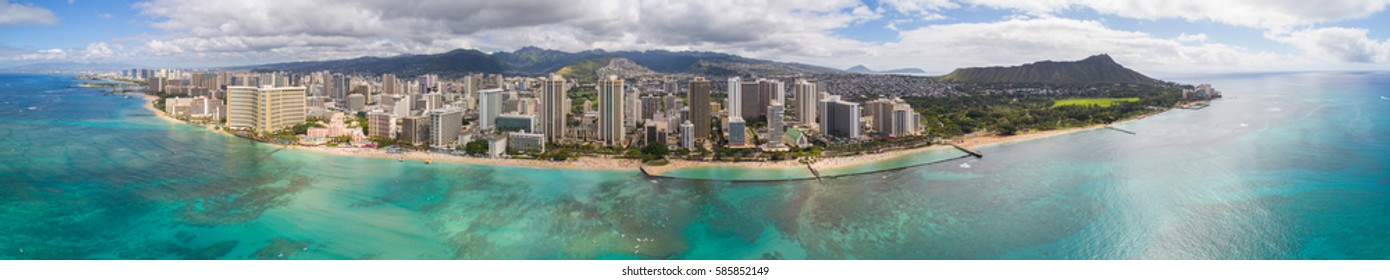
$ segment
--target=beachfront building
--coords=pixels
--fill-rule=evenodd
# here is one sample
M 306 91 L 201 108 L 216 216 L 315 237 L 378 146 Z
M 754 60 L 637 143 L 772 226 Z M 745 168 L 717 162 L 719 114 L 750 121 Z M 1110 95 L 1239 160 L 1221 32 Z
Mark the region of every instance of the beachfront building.
M 622 146 L 625 142 L 625 136 L 626 132 L 623 119 L 624 115 L 624 85 L 623 80 L 619 79 L 615 76 L 609 76 L 608 78 L 599 81 L 597 86 L 599 103 L 598 116 L 598 127 L 599 139 L 604 145 L 611 146 Z
M 500 158 L 505 152 L 507 148 L 507 137 L 500 135 L 495 135 L 491 136 L 488 136 L 482 139 L 486 141 L 488 148 L 487 155 L 491 158 Z
M 535 116 L 531 115 L 526 115 L 511 113 L 507 113 L 498 116 L 495 121 L 495 128 L 497 131 L 508 132 L 518 132 L 535 133 L 539 131 L 538 127 L 541 126 Z
M 775 151 L 788 149 L 783 144 L 783 140 L 781 136 L 784 132 L 783 118 L 785 111 L 785 106 L 779 101 L 773 100 L 767 111 L 768 111 L 768 130 L 765 150 Z
M 216 98 L 202 97 L 195 97 L 190 103 L 187 115 L 192 118 L 206 119 L 212 122 L 218 122 L 225 118 L 225 105 L 222 105 L 222 101 Z
M 547 136 L 551 142 L 557 142 L 565 136 L 568 115 L 570 108 L 566 93 L 567 93 L 566 82 L 563 78 L 557 75 L 553 75 L 548 78 L 541 79 L 540 113 L 542 130 L 538 132 Z
M 744 147 L 748 144 L 746 134 L 746 124 L 743 118 L 739 117 L 730 117 L 728 121 L 728 146 L 736 148 Z
M 463 110 L 455 108 L 442 108 L 430 111 L 429 127 L 430 125 L 429 142 L 433 148 L 442 148 L 456 146 L 456 141 L 462 126 Z
M 545 135 L 541 134 L 520 132 L 509 132 L 507 135 L 507 144 L 509 149 L 518 152 L 532 151 L 545 152 L 546 139 Z
M 892 137 L 902 137 L 916 135 L 918 134 L 918 119 L 920 119 L 920 114 L 912 110 L 911 105 L 900 98 L 883 98 L 867 102 L 865 106 L 869 114 L 872 118 L 870 125 L 879 137 L 883 138 Z
M 680 133 L 681 137 L 680 146 L 687 149 L 694 149 L 694 126 L 691 121 L 687 120 L 680 125 Z
M 822 132 L 830 136 L 854 139 L 859 137 L 861 132 L 859 124 L 860 122 L 860 113 L 859 104 L 842 100 L 839 95 L 831 95 L 820 101 L 820 107 L 821 111 L 820 118 L 825 121 Z
M 323 127 L 316 127 L 308 128 L 304 140 L 310 143 L 324 143 L 328 139 L 346 136 L 349 137 L 351 142 L 358 143 L 365 141 L 367 136 L 362 133 L 361 129 L 355 126 L 348 126 L 345 121 L 346 117 L 343 113 L 333 113 L 329 118 L 329 122 Z
M 368 136 L 381 137 L 386 139 L 390 139 L 394 138 L 396 127 L 394 120 L 395 118 L 391 114 L 382 112 L 370 112 L 368 115 Z
M 712 117 L 710 104 L 711 82 L 702 77 L 695 77 L 689 83 L 687 98 L 689 104 L 688 121 L 692 126 L 694 139 L 709 139 L 711 131 L 711 126 L 710 122 Z
M 229 98 L 229 116 L 228 127 L 239 128 L 251 128 L 261 132 L 272 132 L 306 122 L 305 100 L 305 87 L 253 87 L 235 86 L 228 88 Z
M 189 108 L 194 98 L 182 98 L 176 97 L 174 98 L 169 98 L 165 99 L 165 105 L 164 112 L 171 116 L 179 117 L 188 115 Z
M 920 113 L 913 110 L 908 103 L 895 104 L 892 114 L 892 118 L 888 132 L 890 137 L 902 137 L 920 135 Z
M 1192 89 L 1183 89 L 1182 94 L 1183 99 L 1209 99 L 1220 95 L 1220 92 L 1216 90 L 1209 84 L 1202 84 L 1197 86 Z
M 228 106 L 228 114 L 226 126 L 233 129 L 249 129 L 254 128 L 255 124 L 252 117 L 255 115 L 257 88 L 253 87 L 237 86 L 231 86 L 227 88 Z
M 664 146 L 666 145 L 667 133 L 666 123 L 650 120 L 648 120 L 644 125 L 642 132 L 643 136 L 643 141 L 645 145 L 658 144 Z
M 417 116 L 410 116 L 398 119 L 400 122 L 398 138 L 398 142 L 408 145 L 421 145 L 425 144 L 428 137 L 428 129 L 427 120 Z
M 495 121 L 502 108 L 502 89 L 486 89 L 478 92 L 479 96 L 479 104 L 477 110 L 479 114 L 477 127 L 481 130 L 489 129 L 495 127 Z

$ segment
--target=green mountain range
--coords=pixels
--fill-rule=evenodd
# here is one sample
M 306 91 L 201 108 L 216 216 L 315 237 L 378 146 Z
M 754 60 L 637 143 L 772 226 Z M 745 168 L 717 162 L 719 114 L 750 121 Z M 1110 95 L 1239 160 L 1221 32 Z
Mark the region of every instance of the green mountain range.
M 1161 82 L 1122 66 L 1117 63 L 1109 56 L 1104 54 L 1089 57 L 1079 61 L 1066 61 L 1062 62 L 1044 61 L 1016 66 L 1002 67 L 998 66 L 992 67 L 960 68 L 940 78 L 947 81 L 965 83 L 1027 83 L 1050 84 L 1156 84 Z
M 730 75 L 769 75 L 843 73 L 840 70 L 804 64 L 752 59 L 723 53 L 686 51 L 676 52 L 659 50 L 645 51 L 622 51 L 610 52 L 599 49 L 576 52 L 568 52 L 530 47 L 525 47 L 512 52 L 497 52 L 489 54 L 469 49 L 461 49 L 439 54 L 417 55 L 405 55 L 389 57 L 365 57 L 353 59 L 282 63 L 235 67 L 230 69 L 301 72 L 326 71 L 372 75 L 391 73 L 407 77 L 431 73 L 452 76 L 473 73 L 490 73 L 520 75 L 542 75 L 559 71 L 568 67 L 573 72 L 588 78 L 595 75 L 594 70 L 608 64 L 613 58 L 623 58 L 643 68 L 660 73 L 684 73 L 723 76 Z

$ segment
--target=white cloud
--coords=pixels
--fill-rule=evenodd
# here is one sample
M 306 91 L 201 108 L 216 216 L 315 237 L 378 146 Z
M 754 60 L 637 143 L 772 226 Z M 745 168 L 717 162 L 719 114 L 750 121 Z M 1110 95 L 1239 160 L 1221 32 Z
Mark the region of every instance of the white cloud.
M 1107 52 L 1124 64 L 1147 69 L 1168 69 L 1263 66 L 1314 61 L 1283 54 L 1251 51 L 1241 47 L 1209 42 L 1205 33 L 1159 38 L 1146 33 L 1108 28 L 1105 22 L 1058 18 L 1057 14 L 1076 9 L 1091 9 L 1106 15 L 1143 19 L 1171 18 L 1264 28 L 1272 40 L 1298 46 L 1297 50 L 1338 61 L 1384 61 L 1384 43 L 1369 39 L 1358 41 L 1332 35 L 1279 31 L 1362 17 L 1383 9 L 1387 0 L 1338 2 L 1298 9 L 1285 2 L 1212 2 L 1184 0 L 1162 2 L 1067 0 L 1016 1 L 972 0 L 886 0 L 873 7 L 856 0 L 803 1 L 799 0 L 708 1 L 596 0 L 480 1 L 423 0 L 404 5 L 392 0 L 299 1 L 243 0 L 151 0 L 133 5 L 145 22 L 165 33 L 113 40 L 58 54 L 30 51 L 23 54 L 33 58 L 110 59 L 137 57 L 187 65 L 230 65 L 443 52 L 461 47 L 487 51 L 510 50 L 525 46 L 575 51 L 599 48 L 609 50 L 646 50 L 650 49 L 716 51 L 756 58 L 812 63 L 834 67 L 863 64 L 878 68 L 917 67 L 948 71 L 953 67 L 1018 64 L 1040 60 L 1076 59 Z M 967 10 L 972 6 L 1019 11 L 995 22 L 942 24 L 916 27 L 925 21 L 944 19 L 952 10 Z M 883 28 L 898 32 L 899 42 L 884 43 L 863 42 L 839 36 L 833 32 L 888 17 Z M 1324 42 L 1350 42 L 1340 48 L 1334 43 L 1306 43 L 1315 38 L 1335 37 Z M 120 43 L 133 44 L 128 52 Z
M 122 51 L 125 46 L 118 44 L 110 44 L 106 42 L 96 42 L 88 44 L 85 48 L 63 49 L 55 48 L 36 50 L 27 50 L 8 48 L 0 49 L 0 54 L 4 54 L 7 56 L 0 56 L 0 62 L 30 62 L 53 61 L 84 61 L 88 62 L 101 61 L 105 61 L 126 56 Z
M 596 48 L 611 49 L 661 49 L 717 51 L 764 57 L 821 56 L 858 52 L 859 42 L 830 35 L 829 30 L 881 17 L 881 13 L 853 0 L 840 0 L 808 2 L 795 0 L 641 1 L 554 0 L 540 1 L 424 1 L 406 5 L 384 0 L 340 1 L 218 1 L 156 0 L 135 4 L 141 15 L 153 18 L 153 26 L 171 33 L 166 37 L 144 41 L 143 51 L 155 55 L 241 56 L 256 60 L 307 60 L 351 57 L 360 55 L 441 52 L 457 48 L 479 48 L 487 50 L 509 50 L 529 45 L 571 51 Z
M 31 4 L 11 3 L 7 0 L 0 0 L 0 25 L 21 25 L 25 24 L 48 25 L 52 25 L 58 23 L 58 18 L 49 10 L 45 8 L 35 6 Z
M 1146 33 L 1111 29 L 1096 21 L 1077 20 L 1061 18 L 1038 18 L 1034 19 L 1016 19 L 987 23 L 968 23 L 933 25 L 902 32 L 900 42 L 885 45 L 879 54 L 882 58 L 866 57 L 861 59 L 878 60 L 890 65 L 895 61 L 925 61 L 935 65 L 922 65 L 934 71 L 948 71 L 953 68 L 988 65 L 1013 65 L 1043 60 L 1061 60 L 1080 59 L 1091 55 L 1107 53 L 1123 64 L 1140 68 L 1172 70 L 1187 68 L 1196 65 L 1219 65 L 1223 68 L 1286 63 L 1297 60 L 1270 53 L 1258 53 L 1227 45 L 1201 42 L 1185 44 L 1174 39 L 1158 38 Z M 894 67 L 915 66 L 899 64 Z
M 859 22 L 876 20 L 882 18 L 882 14 L 865 6 L 858 6 L 851 11 L 850 15 L 855 18 L 855 22 Z
M 1029 1 L 995 0 L 962 0 L 973 5 L 1016 10 L 1036 15 L 1047 15 L 1075 9 L 1090 9 L 1100 13 L 1130 18 L 1153 20 L 1157 19 L 1174 18 L 1192 21 L 1208 21 L 1239 26 L 1263 28 L 1281 28 L 1362 18 L 1384 10 L 1390 0 L 1352 0 L 1330 1 L 1278 0 L 1231 0 L 1225 1 L 1191 0 L 1143 1 L 1133 0 L 1051 0 Z
M 103 19 L 113 19 L 114 17 L 112 14 L 108 13 L 103 13 L 99 14 L 99 17 Z
M 960 5 L 949 0 L 885 0 L 880 2 L 881 5 L 890 7 L 896 11 L 903 14 L 926 14 L 947 9 L 952 9 L 959 8 Z
M 104 59 L 112 57 L 115 53 L 107 43 L 103 42 L 90 43 L 85 49 L 84 53 L 82 58 L 87 60 L 100 59 Z
M 1209 39 L 1205 33 L 1189 34 L 1185 33 L 1181 33 L 1176 39 L 1177 41 L 1184 42 L 1205 42 Z
M 1333 62 L 1364 63 L 1383 63 L 1390 62 L 1390 40 L 1378 41 L 1368 38 L 1368 30 L 1359 28 L 1328 27 L 1324 28 L 1306 29 L 1287 32 L 1269 31 L 1264 35 L 1271 39 L 1291 45 L 1317 58 Z

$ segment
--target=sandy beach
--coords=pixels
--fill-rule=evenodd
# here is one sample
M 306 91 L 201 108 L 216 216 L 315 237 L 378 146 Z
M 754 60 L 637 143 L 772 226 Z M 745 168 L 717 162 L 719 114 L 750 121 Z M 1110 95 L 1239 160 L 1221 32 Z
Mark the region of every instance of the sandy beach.
M 463 164 L 496 165 L 529 168 L 587 170 L 632 171 L 644 169 L 650 174 L 659 175 L 672 170 L 696 167 L 711 167 L 718 166 L 757 169 L 772 169 L 805 168 L 805 164 L 797 160 L 746 162 L 693 161 L 677 159 L 671 159 L 669 164 L 662 166 L 644 166 L 639 160 L 596 157 L 579 157 L 564 161 L 551 161 L 524 159 L 490 158 L 469 157 L 421 152 L 410 152 L 391 154 L 379 149 L 346 147 L 283 146 L 288 149 L 309 151 L 337 155 L 392 159 L 423 164 L 427 162 L 443 162 Z M 898 158 L 924 152 L 941 149 L 955 149 L 948 145 L 934 145 L 923 147 L 852 156 L 822 158 L 811 164 L 817 170 L 833 169 Z M 1104 128 L 1107 125 L 1093 125 L 1084 127 L 1045 131 L 1038 131 L 1008 136 L 992 135 L 971 136 L 964 139 L 959 145 L 970 148 L 1038 139 L 1077 132 Z M 181 120 L 176 119 L 153 107 L 154 96 L 142 95 L 146 102 L 145 107 L 161 118 L 174 122 L 187 123 Z M 237 137 L 209 126 L 202 127 L 232 137 Z M 1143 118 L 1149 115 L 1118 121 L 1114 125 Z
M 337 155 L 366 157 L 401 160 L 415 164 L 423 164 L 427 162 L 443 162 L 463 164 L 488 165 L 494 165 L 529 168 L 589 170 L 636 171 L 642 165 L 638 160 L 585 157 L 563 161 L 551 161 L 520 159 L 490 158 L 469 157 L 419 152 L 407 152 L 396 154 L 389 154 L 384 150 L 369 148 L 345 148 L 298 146 L 288 146 L 286 149 L 310 151 Z

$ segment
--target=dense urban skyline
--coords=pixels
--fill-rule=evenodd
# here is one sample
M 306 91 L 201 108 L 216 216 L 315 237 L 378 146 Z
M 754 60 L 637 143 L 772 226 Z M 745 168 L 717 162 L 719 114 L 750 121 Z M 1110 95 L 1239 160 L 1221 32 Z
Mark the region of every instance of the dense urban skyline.
M 201 67 L 442 52 L 459 48 L 506 52 L 527 46 L 573 51 L 592 49 L 621 50 L 655 49 L 716 51 L 763 59 L 801 62 L 840 68 L 863 64 L 875 69 L 918 67 L 936 75 L 957 67 L 1017 64 L 1040 60 L 1074 59 L 1106 52 L 1139 70 L 1159 73 L 1258 70 L 1339 70 L 1384 69 L 1390 62 L 1390 34 L 1375 28 L 1390 21 L 1385 0 L 1335 1 L 1309 6 L 1300 1 L 1059 1 L 1037 2 L 972 0 L 880 1 L 599 1 L 591 4 L 572 1 L 425 1 L 402 5 L 394 1 L 202 1 L 158 0 L 150 1 L 0 1 L 0 67 L 49 62 L 123 63 L 152 67 Z

